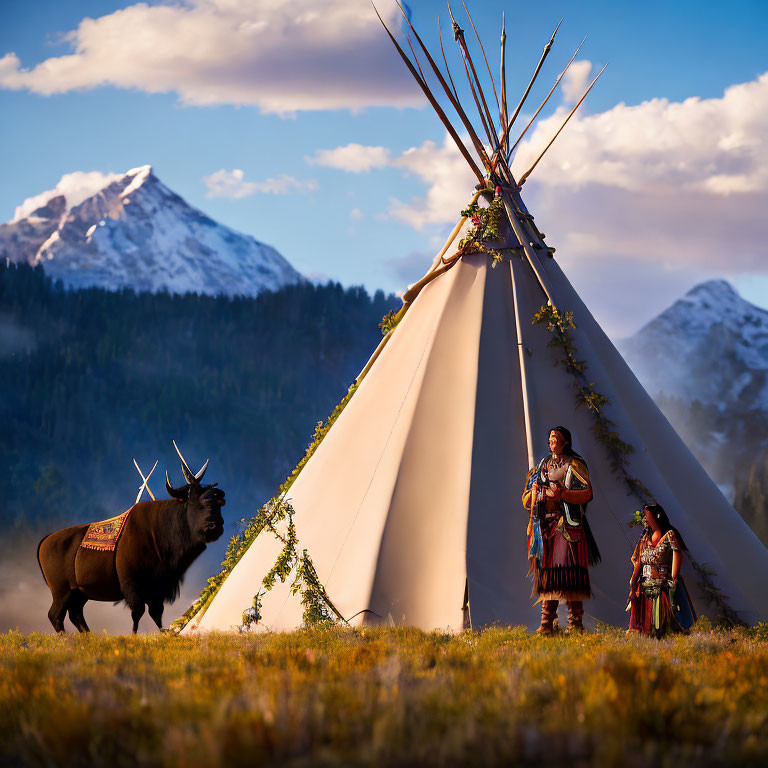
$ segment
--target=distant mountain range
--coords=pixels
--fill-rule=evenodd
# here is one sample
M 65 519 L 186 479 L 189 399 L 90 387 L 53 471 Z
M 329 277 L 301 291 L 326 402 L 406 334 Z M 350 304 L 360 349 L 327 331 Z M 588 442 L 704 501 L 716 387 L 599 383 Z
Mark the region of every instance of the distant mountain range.
M 0 258 L 36 265 L 41 264 L 48 275 L 72 288 L 97 287 L 113 290 L 124 288 L 156 292 L 164 289 L 174 293 L 194 292 L 211 295 L 254 295 L 302 281 L 303 277 L 272 247 L 222 225 L 191 206 L 162 183 L 148 165 L 128 171 L 76 205 L 70 205 L 65 196 L 55 194 L 30 214 L 0 226 Z
M 95 193 L 68 198 L 52 191 L 26 201 L 12 222 L 0 225 L 0 259 L 42 266 L 46 274 L 71 288 L 96 287 L 112 290 L 130 288 L 137 291 L 254 296 L 306 281 L 274 248 L 217 223 L 167 188 L 147 165 L 110 178 Z M 710 473 L 725 487 L 733 488 L 736 475 L 766 451 L 768 443 L 768 312 L 743 300 L 728 282 L 716 280 L 697 285 L 633 336 L 618 343 L 619 349 L 653 398 Z M 29 333 L 16 329 L 6 317 L 0 324 L 0 342 L 23 351 L 31 344 Z

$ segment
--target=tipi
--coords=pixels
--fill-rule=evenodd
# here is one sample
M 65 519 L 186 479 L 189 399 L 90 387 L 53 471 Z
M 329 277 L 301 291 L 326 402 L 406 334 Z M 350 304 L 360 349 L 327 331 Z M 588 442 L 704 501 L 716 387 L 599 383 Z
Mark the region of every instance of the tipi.
M 519 499 L 527 470 L 546 452 L 549 428 L 560 423 L 571 429 L 574 447 L 589 463 L 595 495 L 587 513 L 603 559 L 591 574 L 594 598 L 585 604 L 588 618 L 625 625 L 631 552 L 639 534 L 627 525 L 648 493 L 664 506 L 688 543 L 687 581 L 700 611 L 753 622 L 768 615 L 768 552 L 710 479 L 652 401 L 570 285 L 521 199 L 520 186 L 509 170 L 510 131 L 531 86 L 510 118 L 506 109 L 503 38 L 498 131 L 461 31 L 454 21 L 454 32 L 489 143 L 481 143 L 451 87 L 411 26 L 417 42 L 465 128 L 485 171 L 480 171 L 427 84 L 414 51 L 415 64 L 391 38 L 478 177 L 480 211 L 471 206 L 423 279 L 407 291 L 399 318 L 361 373 L 353 395 L 285 494 L 295 511 L 295 536 L 311 556 L 318 577 L 337 612 L 354 624 L 372 621 L 453 630 L 493 623 L 538 625 L 538 610 L 530 596 L 525 532 L 528 519 Z M 184 633 L 238 628 L 284 544 L 265 531 L 252 542 L 222 582 L 196 607 Z M 300 596 L 289 593 L 290 578 L 263 594 L 258 629 L 290 630 L 303 623 Z M 553 35 L 530 82 L 534 81 L 554 40 Z

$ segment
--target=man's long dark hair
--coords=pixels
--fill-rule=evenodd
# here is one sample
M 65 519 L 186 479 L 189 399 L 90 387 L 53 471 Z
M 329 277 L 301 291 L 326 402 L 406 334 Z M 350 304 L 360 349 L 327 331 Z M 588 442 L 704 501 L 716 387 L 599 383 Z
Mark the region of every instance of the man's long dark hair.
M 663 536 L 671 529 L 676 536 L 681 549 L 688 550 L 680 533 L 670 522 L 667 513 L 660 504 L 655 503 L 644 506 L 644 509 L 647 509 L 658 523 Z M 649 529 L 649 537 L 651 532 Z
M 568 456 L 576 455 L 572 445 L 572 439 L 571 432 L 563 426 L 557 426 L 550 429 L 548 433 L 548 438 L 552 431 L 556 431 L 560 433 L 565 441 L 565 446 L 562 453 Z

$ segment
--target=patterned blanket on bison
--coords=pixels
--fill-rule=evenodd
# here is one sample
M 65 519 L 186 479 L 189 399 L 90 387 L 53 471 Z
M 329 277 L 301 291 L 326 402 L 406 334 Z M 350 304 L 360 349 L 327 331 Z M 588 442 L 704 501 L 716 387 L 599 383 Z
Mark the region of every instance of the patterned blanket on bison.
M 107 551 L 114 551 L 124 527 L 129 514 L 131 510 L 130 509 L 117 516 L 100 522 L 91 523 L 88 528 L 80 546 L 89 549 Z

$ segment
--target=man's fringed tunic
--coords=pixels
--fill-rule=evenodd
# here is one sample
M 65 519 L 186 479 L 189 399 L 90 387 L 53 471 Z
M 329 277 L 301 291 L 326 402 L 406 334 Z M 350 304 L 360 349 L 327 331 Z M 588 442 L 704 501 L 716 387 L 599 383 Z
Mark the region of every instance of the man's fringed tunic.
M 523 504 L 530 513 L 528 528 L 529 573 L 534 577 L 532 595 L 538 595 L 538 601 L 581 601 L 591 596 L 589 566 L 600 562 L 600 555 L 586 518 L 586 506 L 593 496 L 587 464 L 580 455 L 574 453 L 557 456 L 553 454 L 543 458 L 537 467 L 529 472 L 523 495 Z M 561 500 L 554 500 L 547 495 L 547 490 L 557 486 L 561 488 Z

